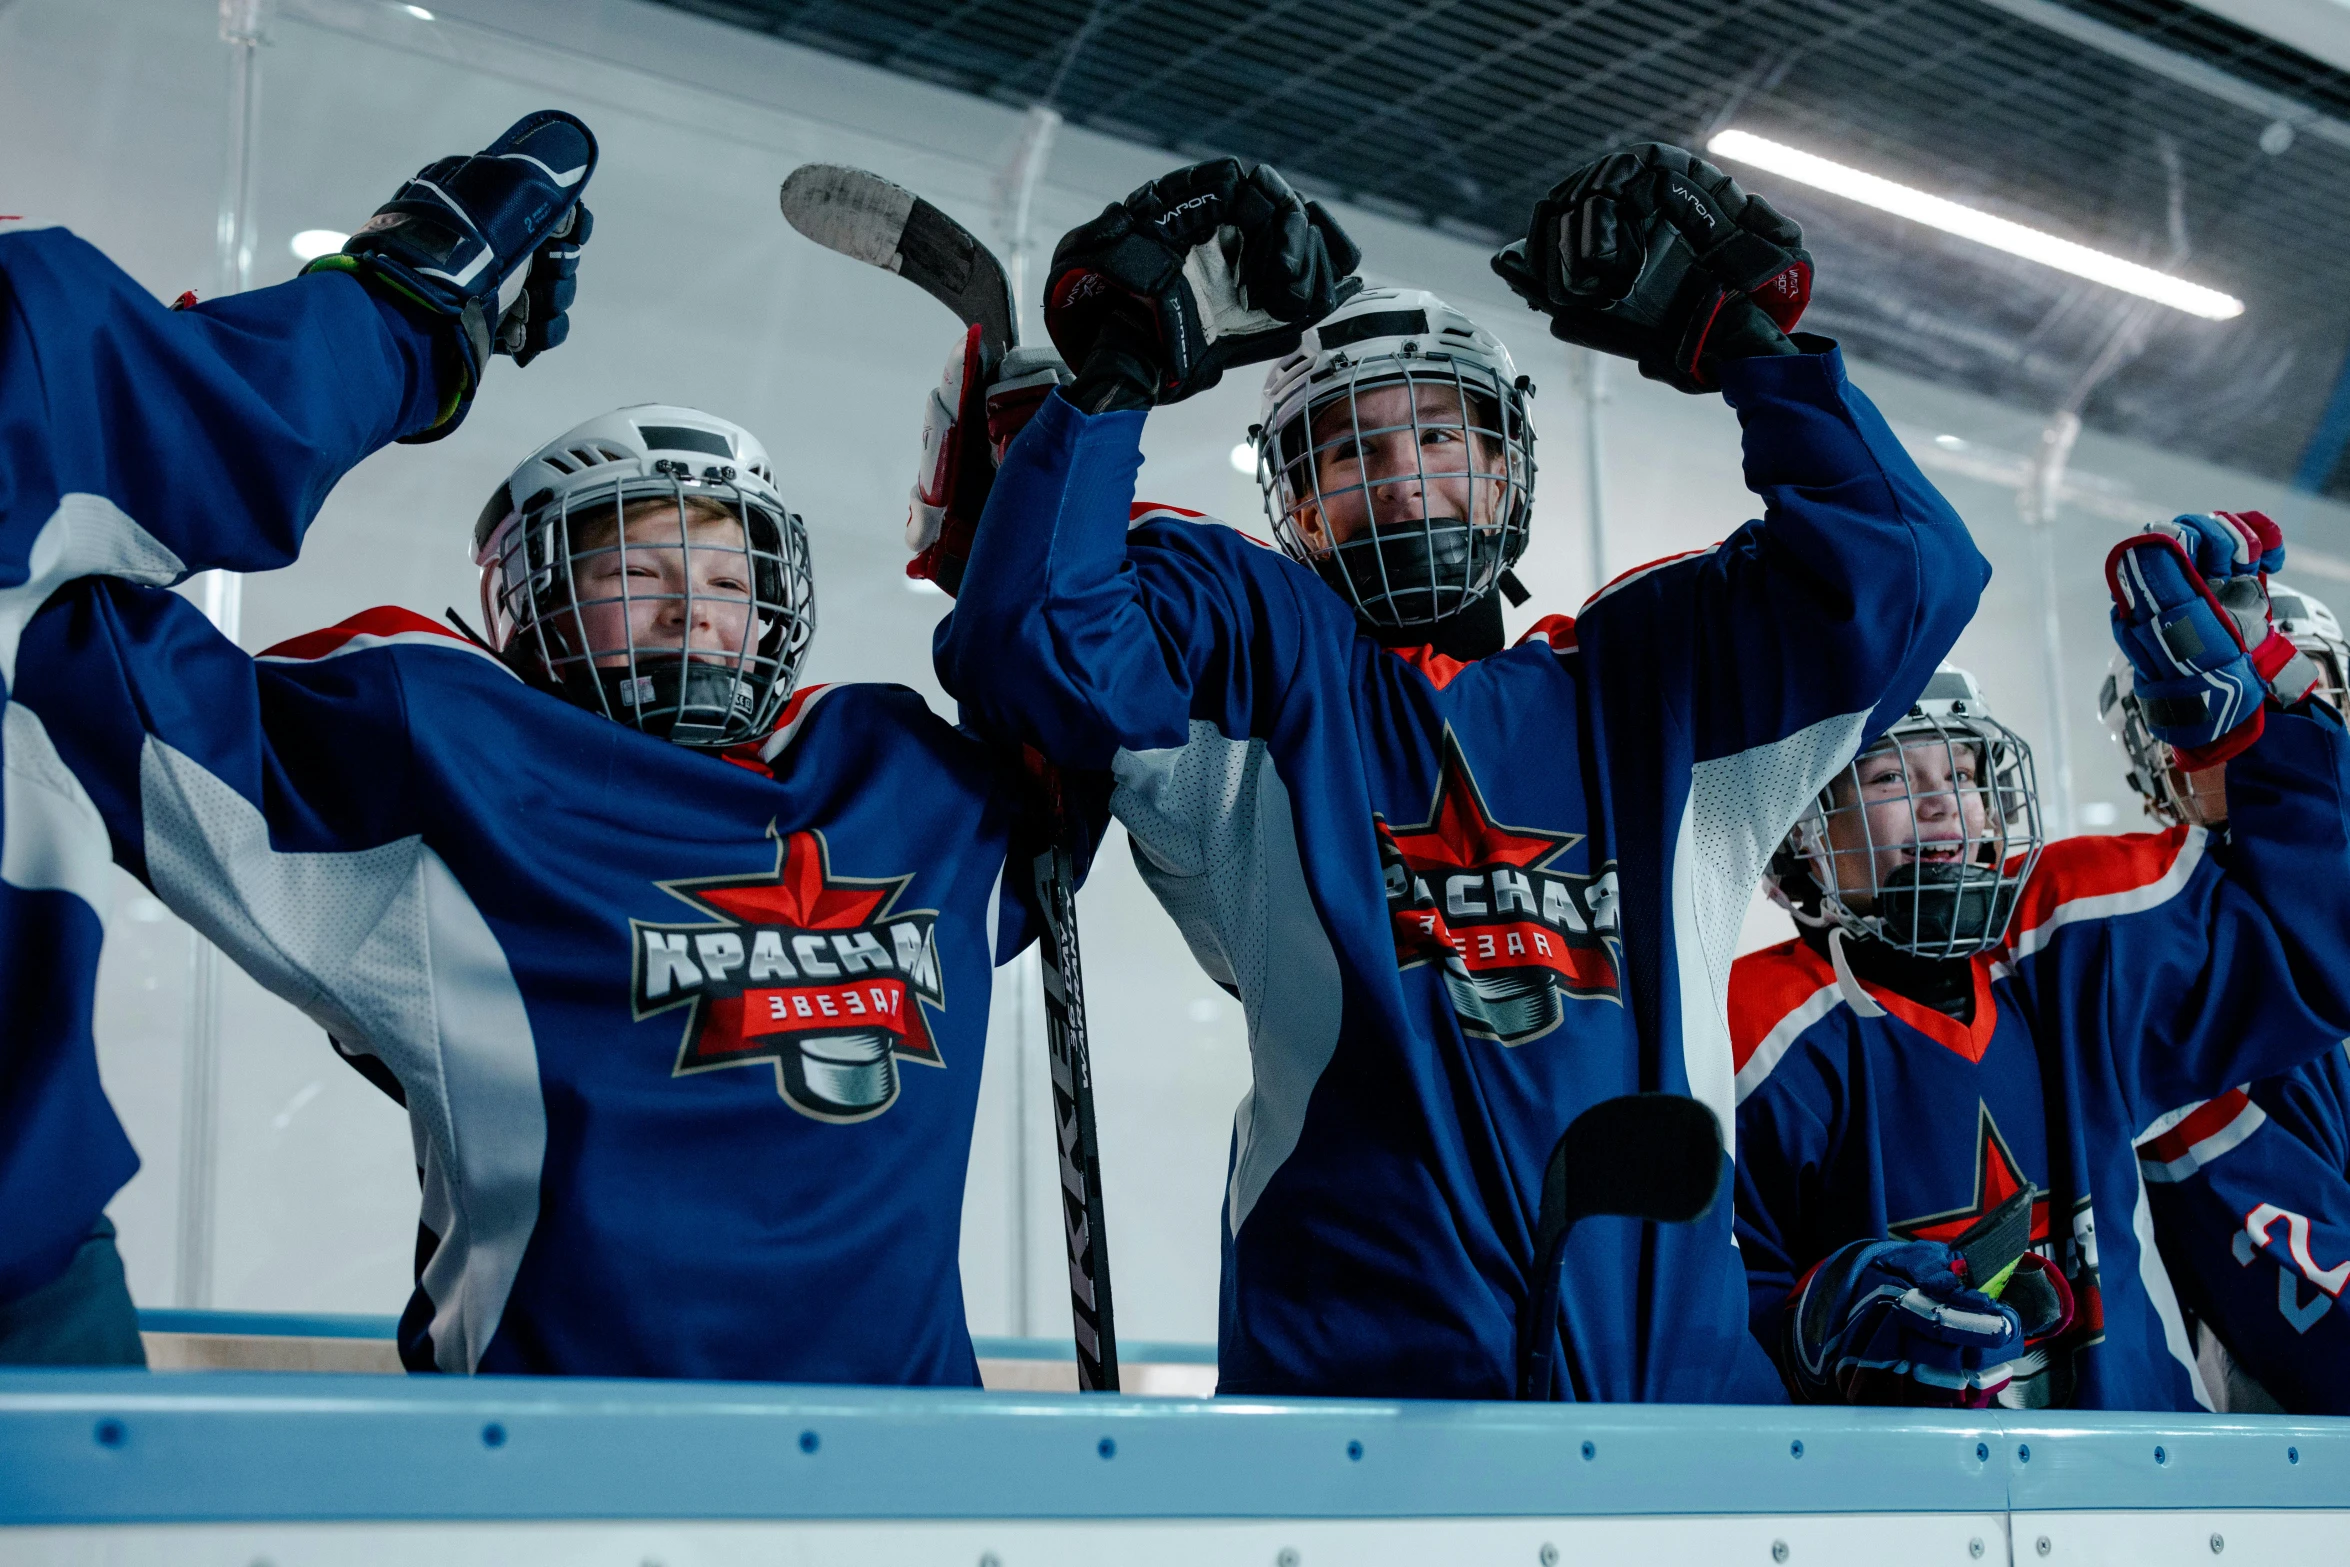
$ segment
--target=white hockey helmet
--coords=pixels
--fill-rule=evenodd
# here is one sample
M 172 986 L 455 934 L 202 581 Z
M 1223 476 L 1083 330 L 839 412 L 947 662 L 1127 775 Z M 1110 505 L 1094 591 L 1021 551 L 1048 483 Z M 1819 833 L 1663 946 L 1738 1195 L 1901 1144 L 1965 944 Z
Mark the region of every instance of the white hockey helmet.
M 1961 959 L 1996 945 L 2044 845 L 2030 747 L 1995 717 L 1972 674 L 1943 663 L 1909 711 L 1830 782 L 1797 822 L 1774 856 L 1768 875 L 1775 895 L 1801 922 L 1837 926 L 1920 958 Z
M 813 578 L 804 526 L 782 501 L 765 447 L 737 424 L 691 408 L 643 403 L 584 422 L 533 453 L 493 492 L 475 524 L 474 542 L 486 636 L 507 662 L 580 706 L 680 744 L 723 748 L 767 733 L 788 698 L 815 627 Z M 608 557 L 620 565 L 599 594 L 583 591 L 581 574 Z M 738 529 L 714 537 L 711 525 L 730 519 Z M 630 568 L 632 550 L 645 566 Z
M 2148 815 L 2170 824 L 2216 825 L 2227 818 L 2224 771 L 2214 768 L 2191 774 L 2180 768 L 2172 748 L 2156 738 L 2146 721 L 2128 661 L 2117 650 L 2099 690 L 2099 715 L 2126 758 L 2126 778 Z M 2274 627 L 2315 664 L 2321 679 L 2316 693 L 2342 712 L 2350 683 L 2350 644 L 2331 608 L 2309 594 L 2273 578 L 2267 584 Z
M 1365 289 L 1304 333 L 1298 350 L 1274 363 L 1264 385 L 1258 425 L 1251 432 L 1267 517 L 1285 553 L 1313 568 L 1375 627 L 1421 627 L 1454 616 L 1491 593 L 1527 542 L 1535 468 L 1527 402 L 1534 390 L 1495 335 L 1423 289 Z

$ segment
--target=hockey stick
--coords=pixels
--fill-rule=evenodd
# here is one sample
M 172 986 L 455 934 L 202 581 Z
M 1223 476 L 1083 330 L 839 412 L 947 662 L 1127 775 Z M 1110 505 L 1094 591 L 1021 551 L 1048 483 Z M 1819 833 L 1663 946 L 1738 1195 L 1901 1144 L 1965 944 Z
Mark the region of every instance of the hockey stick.
M 1720 1181 L 1722 1145 L 1718 1122 L 1710 1110 L 1690 1097 L 1649 1092 L 1602 1101 L 1577 1116 L 1555 1146 L 1546 1168 L 1538 1217 L 1530 1310 L 1520 1325 L 1518 1399 L 1547 1401 L 1556 1397 L 1552 1343 L 1560 1312 L 1564 1247 L 1576 1222 L 1589 1216 L 1616 1215 L 1663 1223 L 1691 1223 L 1710 1209 Z M 1588 1390 L 1576 1387 L 1578 1402 L 1588 1398 Z
M 1117 1392 L 1119 1377 L 1074 891 L 1079 835 L 1057 771 L 1047 769 L 1045 782 L 1054 828 L 1052 846 L 1033 860 L 1034 889 L 1048 929 L 1040 944 L 1062 1213 L 1067 1252 L 1080 1391 Z M 809 163 L 794 170 L 781 187 L 780 208 L 793 227 L 819 245 L 899 274 L 948 306 L 965 325 L 981 329 L 981 374 L 988 377 L 1017 340 L 1016 316 L 1001 261 L 951 218 L 913 193 L 865 170 Z M 968 462 L 989 462 L 985 429 L 970 432 L 964 444 Z

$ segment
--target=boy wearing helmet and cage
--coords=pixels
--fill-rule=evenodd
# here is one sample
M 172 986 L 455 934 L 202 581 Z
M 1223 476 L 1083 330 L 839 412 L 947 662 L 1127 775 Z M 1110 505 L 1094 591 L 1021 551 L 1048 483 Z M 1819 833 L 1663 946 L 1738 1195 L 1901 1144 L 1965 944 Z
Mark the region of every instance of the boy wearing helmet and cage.
M 2137 1146 L 2156 1242 L 2191 1323 L 2206 1387 L 2222 1411 L 2350 1414 L 2350 1314 L 2336 1310 L 2350 1261 L 2350 1058 L 2338 1048 L 2300 1067 L 2170 1111 Z M 2226 828 L 2225 769 L 2184 772 L 2172 748 L 2152 736 L 2126 660 L 2117 658 L 2100 691 L 2100 711 L 2128 759 L 2128 778 L 2151 816 L 2168 827 Z M 2319 671 L 2318 697 L 2343 712 L 2350 648 L 2331 609 L 2311 595 L 2272 579 L 2269 586 L 2277 628 Z
M 332 482 L 381 443 L 451 428 L 481 362 L 451 346 L 572 213 L 594 149 L 575 120 L 504 155 L 539 116 L 480 157 L 432 166 L 353 241 L 342 268 L 173 316 L 93 250 L 60 233 L 0 236 L 13 310 L 0 346 L 0 414 L 28 453 L 0 530 L 23 587 L 8 590 L 7 899 L 0 977 L 11 1054 L 40 1046 L 66 1064 L 11 1113 L 108 1129 L 121 1161 L 86 1174 L 57 1136 L 0 1139 L 0 1172 L 59 1246 L 80 1237 L 131 1161 L 89 1069 L 88 1005 L 110 856 L 271 990 L 299 1006 L 410 1115 L 422 1188 L 417 1285 L 398 1333 L 411 1369 L 976 1385 L 956 1258 L 993 963 L 1026 939 L 1029 918 L 1002 874 L 1021 815 L 1018 770 L 894 686 L 795 687 L 816 619 L 806 540 L 760 444 L 740 427 L 688 408 L 644 405 L 589 420 L 530 456 L 491 497 L 474 534 L 490 640 L 482 644 L 402 609 L 377 609 L 249 658 L 163 587 L 197 565 L 257 569 L 287 563 Z M 534 297 L 531 347 L 559 342 L 569 280 Z M 403 250 L 413 213 L 440 229 Z M 451 200 L 478 233 L 447 233 Z M 480 293 L 435 283 L 456 268 Z
M 1686 152 L 1648 146 L 1604 160 L 1559 186 L 1497 266 L 1563 336 L 1629 355 L 1685 391 L 1723 390 L 1746 424 L 1747 473 L 1769 513 L 1717 548 L 1636 572 L 1505 653 L 1495 591 L 1524 543 L 1534 468 L 1526 386 L 1495 336 L 1422 291 L 1347 289 L 1353 245 L 1268 169 L 1207 163 L 1157 181 L 1063 240 L 1047 280 L 1046 324 L 1076 372 L 1004 454 L 937 657 L 942 679 L 974 715 L 1073 766 L 1111 769 L 1139 866 L 1209 975 L 1240 995 L 1250 1027 L 1254 1083 L 1237 1114 L 1225 1208 L 1219 1391 L 1509 1398 L 1527 1344 L 1564 1338 L 1562 1393 L 1583 1400 L 1744 1401 L 1784 1396 L 1748 1332 L 1726 1205 L 1688 1228 L 1599 1220 L 1575 1230 L 1560 1320 L 1526 1325 L 1542 1174 L 1563 1128 L 1594 1102 L 1645 1089 L 1698 1094 L 1728 1119 L 1730 1070 L 1720 984 L 1765 848 L 1863 739 L 1905 710 L 1971 612 L 1987 572 L 1960 523 L 1849 384 L 1831 345 L 1787 338 L 1810 274 L 1793 226 Z M 1275 357 L 1258 445 L 1280 552 L 1188 512 L 1132 503 L 1144 412 L 1211 384 L 1226 366 Z
M 2149 716 L 2204 762 L 2228 767 L 2247 806 L 2224 840 L 2201 829 L 2043 843 L 2028 746 L 1993 716 L 1971 675 L 1945 667 L 1907 716 L 1824 789 L 1774 857 L 1772 879 L 1802 934 L 1734 965 L 1729 999 L 1739 1102 L 1737 1229 L 1751 1284 L 1753 1325 L 1799 1400 L 1826 1402 L 2180 1409 L 2210 1406 L 2162 1259 L 2152 1244 L 2133 1143 L 2177 1105 L 2321 1055 L 2350 1031 L 2350 846 L 2341 830 L 2346 746 L 2333 710 L 2309 698 L 2318 674 L 2268 623 L 2258 550 L 2249 523 L 2226 515 L 2180 519 L 2117 545 L 2111 561 L 2117 640 L 2171 704 Z

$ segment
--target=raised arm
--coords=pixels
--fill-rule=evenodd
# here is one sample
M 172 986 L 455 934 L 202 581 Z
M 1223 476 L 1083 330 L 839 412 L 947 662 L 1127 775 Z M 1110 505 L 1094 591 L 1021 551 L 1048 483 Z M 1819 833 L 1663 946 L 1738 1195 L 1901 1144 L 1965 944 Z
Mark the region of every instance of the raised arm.
M 2139 1127 L 2175 1106 L 2290 1070 L 2350 1036 L 2350 739 L 2334 709 L 2313 695 L 2319 672 L 2273 625 L 2264 582 L 2284 557 L 2281 535 L 2257 512 L 2185 515 L 2122 540 L 2107 561 L 2115 627 L 2147 725 L 2183 768 L 2223 768 L 2227 826 L 2142 840 L 2141 857 L 2169 844 L 2167 863 L 2129 870 L 2114 839 L 2056 845 L 2027 890 L 2010 944 L 2031 960 L 2043 1006 L 2078 1005 L 2092 967 L 2116 1054 L 2115 1074 Z M 2110 912 L 2084 940 L 2067 939 L 2066 923 Z M 2102 897 L 2101 876 L 2137 887 L 2130 898 Z
M 939 630 L 935 656 L 941 681 L 982 729 L 1027 741 L 1064 765 L 1102 768 L 1115 752 L 1181 744 L 1195 715 L 1243 735 L 1295 665 L 1313 609 L 1327 607 L 1326 620 L 1346 622 L 1343 608 L 1287 562 L 1221 528 L 1144 525 L 1130 540 L 1129 525 L 1143 414 L 1123 411 L 1087 416 L 1056 391 L 1009 449 L 977 531 L 955 611 Z
M 1233 536 L 1183 538 L 1180 527 L 1139 535 L 1130 564 L 1128 538 L 1144 411 L 1215 385 L 1226 368 L 1272 357 L 1297 345 L 1302 326 L 1332 309 L 1358 256 L 1317 204 L 1301 201 L 1273 170 L 1227 159 L 1185 168 L 1142 188 L 1060 241 L 1047 282 L 1046 324 L 1077 377 L 1050 396 L 1005 453 L 974 538 L 955 611 L 936 642 L 937 672 L 977 724 L 1027 740 L 1064 765 L 1102 766 L 1116 750 L 1179 744 L 1195 716 L 1246 732 L 1261 684 L 1295 665 L 1299 582 L 1270 554 L 1250 561 Z
M 1809 299 L 1813 266 L 1798 227 L 1711 164 L 1677 147 L 1642 143 L 1611 154 L 1570 175 L 1535 205 L 1526 238 L 1494 256 L 1495 271 L 1566 340 L 1637 360 L 1644 375 L 1690 393 L 1720 391 L 1742 421 L 1746 483 L 1765 503 L 1765 514 L 1711 550 L 1630 572 L 1595 596 L 1579 618 L 1578 641 L 1601 681 L 1603 701 L 1690 714 L 1697 762 L 1744 752 L 1833 719 L 1853 743 L 1883 729 L 1912 702 L 1972 614 L 1990 572 L 1954 512 L 1918 471 L 1869 402 L 1846 381 L 1840 355 L 1824 340 L 1791 335 Z
M 320 993 L 314 970 L 369 912 L 346 879 L 321 898 L 327 850 L 364 854 L 414 840 L 383 780 L 399 775 L 398 704 L 388 679 L 363 700 L 342 680 L 343 700 L 274 702 L 263 693 L 276 682 L 163 586 L 201 568 L 265 569 L 290 561 L 327 490 L 353 463 L 391 439 L 447 432 L 461 416 L 493 342 L 522 358 L 561 340 L 588 164 L 538 160 L 576 120 L 533 115 L 477 159 L 443 159 L 407 185 L 320 275 L 187 311 L 167 311 L 90 246 L 59 230 L 0 236 L 0 1204 L 0 1301 L 47 1282 L 136 1163 L 98 1083 L 90 1020 L 111 859 L 129 866 L 193 923 L 298 1004 Z
M 1906 711 L 1973 614 L 1990 571 L 1956 513 L 1919 472 L 1868 399 L 1850 384 L 1834 347 L 1806 338 L 1814 352 L 1734 360 L 1720 366 L 1723 395 L 1741 418 L 1746 482 L 1765 504 L 1764 514 L 1712 548 L 1625 575 L 1595 597 L 1578 621 L 1578 639 L 1607 700 L 1635 706 L 1654 701 L 1690 713 L 1696 761 L 1733 755 L 1833 720 L 1845 746 L 1880 732 Z
M 202 568 L 265 569 L 287 564 L 330 487 L 359 460 L 388 441 L 445 436 L 462 417 L 493 347 L 525 360 L 562 341 L 585 220 L 577 199 L 594 162 L 593 138 L 572 117 L 545 110 L 520 122 L 479 156 L 439 159 L 406 184 L 346 246 L 289 283 L 182 310 L 167 310 L 96 250 L 60 229 L 0 236 L 0 434 L 7 453 L 7 484 L 0 492 L 0 639 L 14 634 L 53 588 L 76 576 L 115 575 L 161 584 Z
M 117 574 L 156 583 L 209 567 L 259 571 L 291 562 L 317 506 L 340 475 L 375 448 L 430 423 L 440 402 L 427 327 L 346 276 L 318 275 L 179 311 L 164 308 L 97 250 L 62 229 L 0 236 L 0 287 L 6 290 L 6 316 L 0 323 L 0 425 L 7 430 L 11 487 L 0 517 L 0 580 L 19 603 L 78 575 Z

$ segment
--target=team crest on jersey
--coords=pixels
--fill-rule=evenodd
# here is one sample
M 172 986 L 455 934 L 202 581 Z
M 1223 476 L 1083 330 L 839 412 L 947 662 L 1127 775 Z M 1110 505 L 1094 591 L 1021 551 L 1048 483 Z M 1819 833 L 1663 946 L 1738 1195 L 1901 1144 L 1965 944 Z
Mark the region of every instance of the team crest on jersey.
M 1567 998 L 1620 1001 L 1615 872 L 1612 861 L 1591 875 L 1552 870 L 1553 862 L 1583 840 L 1583 835 L 1504 826 L 1494 822 L 1449 725 L 1444 732 L 1439 783 L 1425 823 L 1393 828 L 1380 816 L 1374 822 L 1400 967 L 1437 964 L 1465 1033 L 1513 1046 L 1544 1036 L 1561 1024 Z
M 2065 1277 L 2074 1297 L 2074 1319 L 2063 1335 L 2036 1351 L 2040 1364 L 2023 1368 L 2011 1385 L 2013 1398 L 2029 1408 L 2067 1401 L 2076 1380 L 2070 1355 L 2104 1340 L 2102 1306 L 2092 1200 L 2086 1193 L 2072 1203 L 2066 1234 L 2054 1231 L 2050 1194 L 2034 1186 L 2028 1248 L 2050 1262 Z M 1979 1102 L 1973 1198 L 1969 1205 L 1888 1224 L 1889 1234 L 1895 1239 L 1952 1242 L 2024 1187 L 2032 1185 L 2001 1134 L 1987 1104 Z
M 796 1110 L 823 1121 L 856 1122 L 884 1113 L 899 1094 L 898 1062 L 944 1066 L 924 1008 L 945 1006 L 935 935 L 936 911 L 896 909 L 910 876 L 866 881 L 833 876 L 824 835 L 812 830 L 779 837 L 773 873 L 663 882 L 660 888 L 712 920 L 671 924 L 632 920 L 634 1014 L 638 1021 L 679 1007 L 689 1009 L 673 1076 L 772 1062 L 779 1092 Z

